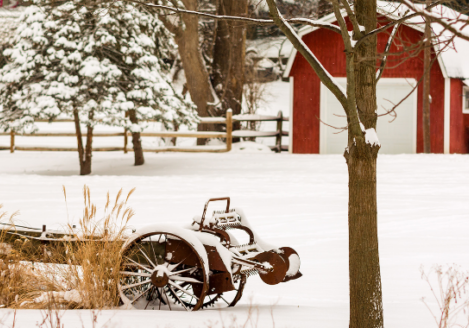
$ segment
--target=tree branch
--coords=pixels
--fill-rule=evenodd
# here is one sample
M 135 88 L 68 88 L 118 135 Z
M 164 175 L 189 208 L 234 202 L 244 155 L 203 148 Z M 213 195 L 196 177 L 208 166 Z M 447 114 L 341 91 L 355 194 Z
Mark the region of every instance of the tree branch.
M 388 39 L 388 41 L 386 45 L 384 53 L 386 54 L 383 58 L 380 65 L 377 75 L 376 79 L 376 83 L 378 83 L 378 82 L 381 77 L 383 73 L 387 62 L 387 53 L 388 53 L 395 36 L 400 24 L 396 24 L 393 29 Z
M 448 23 L 441 17 L 439 17 L 428 11 L 429 7 L 424 8 L 423 10 L 419 10 L 415 5 L 407 0 L 401 0 L 402 3 L 412 10 L 418 15 L 424 17 L 431 22 L 437 23 L 445 29 L 449 31 L 455 35 L 465 40 L 469 41 L 469 33 L 464 33 L 461 29 L 467 26 L 467 21 L 463 22 L 466 23 L 459 29 L 455 28 L 452 24 Z
M 346 23 L 340 11 L 338 0 L 332 0 L 333 10 L 340 28 L 342 37 L 345 47 L 346 52 L 351 52 L 353 51 L 353 47 L 351 42 L 351 38 L 348 31 Z
M 321 81 L 336 97 L 339 101 L 346 112 L 348 111 L 348 104 L 345 90 L 337 84 L 335 80 L 325 68 L 321 64 L 315 56 L 302 40 L 280 14 L 277 8 L 274 0 L 267 0 L 267 2 L 271 16 L 276 25 L 278 26 L 298 51 L 306 59 L 318 76 Z
M 140 1 L 134 0 L 126 0 L 124 1 L 135 3 L 156 9 L 168 10 L 177 14 L 187 14 L 196 15 L 204 17 L 211 18 L 219 20 L 238 21 L 247 22 L 252 23 L 258 25 L 275 25 L 274 20 L 262 19 L 257 19 L 245 17 L 232 16 L 222 15 L 218 15 L 202 12 L 183 9 L 175 7 L 154 4 L 148 3 L 144 3 Z M 307 25 L 314 27 L 324 28 L 340 34 L 340 30 L 337 26 L 319 21 L 303 18 L 292 18 L 290 19 L 285 19 L 288 23 Z
M 355 15 L 350 6 L 347 0 L 340 0 L 343 5 L 352 24 L 353 28 L 354 35 L 357 40 L 363 36 L 363 34 L 360 28 L 360 26 Z
M 347 25 L 342 15 L 339 5 L 339 0 L 332 0 L 333 10 L 342 33 L 342 36 L 345 47 L 346 57 L 346 69 L 347 83 L 346 90 L 347 94 L 348 110 L 345 111 L 347 115 L 349 124 L 349 135 L 356 139 L 363 139 L 363 134 L 361 130 L 358 114 L 356 102 L 355 66 L 354 63 L 355 59 L 354 48 L 352 44 L 351 37 L 348 32 Z
M 391 22 L 387 24 L 368 33 L 358 40 L 355 46 L 358 47 L 363 42 L 370 37 L 376 34 L 380 33 L 397 24 L 403 23 L 409 19 L 420 15 L 418 13 L 414 13 L 409 15 L 408 15 L 401 18 L 397 20 Z M 426 7 L 427 10 L 432 8 L 444 2 L 446 0 L 442 0 L 438 1 L 433 4 Z

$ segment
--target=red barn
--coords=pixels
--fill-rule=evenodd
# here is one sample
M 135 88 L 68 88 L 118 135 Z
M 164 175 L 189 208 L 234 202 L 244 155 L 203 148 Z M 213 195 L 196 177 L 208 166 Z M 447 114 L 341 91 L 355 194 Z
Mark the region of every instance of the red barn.
M 292 102 L 290 120 L 290 151 L 294 153 L 343 153 L 347 138 L 346 133 L 328 126 L 346 127 L 345 115 L 339 103 L 328 89 L 324 87 L 305 59 L 294 49 L 289 59 L 284 76 L 290 79 L 292 91 Z M 430 110 L 431 128 L 431 149 L 433 153 L 469 153 L 469 42 L 459 39 L 454 41 L 454 47 L 439 54 L 431 69 L 431 106 Z M 377 85 L 378 114 L 383 113 L 409 94 L 423 75 L 423 51 L 413 53 L 402 53 L 402 46 L 421 42 L 423 34 L 423 25 L 416 24 L 399 26 L 397 37 L 390 50 L 395 55 L 389 57 L 387 67 Z M 423 153 L 422 108 L 422 83 L 403 103 L 396 108 L 397 117 L 383 116 L 378 118 L 377 130 L 382 147 L 380 153 Z M 345 86 L 346 68 L 343 42 L 341 35 L 330 30 L 306 26 L 299 31 L 299 35 L 323 65 L 339 83 Z M 378 17 L 381 24 L 386 24 L 386 18 L 391 16 L 387 7 L 389 3 L 378 2 Z M 379 33 L 378 38 L 378 51 L 383 52 L 389 37 L 389 33 Z M 325 22 L 336 24 L 336 17 L 332 14 L 320 19 Z M 434 53 L 438 53 L 436 45 Z M 320 124 L 320 120 L 328 124 Z

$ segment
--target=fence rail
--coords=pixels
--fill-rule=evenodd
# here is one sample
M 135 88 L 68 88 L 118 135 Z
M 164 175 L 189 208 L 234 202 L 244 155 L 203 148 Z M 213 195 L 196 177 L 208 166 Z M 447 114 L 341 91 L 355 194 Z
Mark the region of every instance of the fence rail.
M 289 117 L 283 117 L 281 110 L 277 116 L 270 116 L 251 114 L 237 115 L 233 116 L 231 110 L 226 113 L 226 118 L 220 117 L 201 118 L 199 124 L 226 124 L 226 132 L 210 131 L 193 131 L 185 132 L 173 131 L 151 132 L 140 132 L 141 137 L 159 137 L 163 138 L 168 137 L 176 138 L 180 137 L 187 138 L 222 138 L 226 139 L 226 148 L 206 146 L 182 147 L 162 147 L 154 149 L 144 149 L 143 152 L 227 152 L 232 149 L 232 138 L 243 138 L 276 137 L 275 146 L 271 146 L 272 150 L 279 152 L 288 150 L 288 146 L 281 146 L 282 136 L 289 136 L 288 132 L 282 130 L 284 121 L 289 121 Z M 0 150 L 9 150 L 13 154 L 15 150 L 22 151 L 77 151 L 77 148 L 69 147 L 33 147 L 15 146 L 15 137 L 76 137 L 76 133 L 62 132 L 45 132 L 22 134 L 18 134 L 13 131 L 4 133 L 0 133 L 0 136 L 10 136 L 10 147 L 0 146 Z M 277 121 L 277 131 L 231 130 L 235 121 L 245 122 L 258 121 Z M 123 151 L 126 153 L 134 149 L 127 149 L 128 139 L 132 133 L 128 131 L 121 132 L 101 132 L 93 133 L 93 138 L 98 137 L 124 137 L 124 147 L 103 147 L 93 148 L 93 151 Z M 63 122 L 74 122 L 74 119 L 56 119 L 52 120 L 37 120 L 34 122 L 46 122 L 50 123 Z

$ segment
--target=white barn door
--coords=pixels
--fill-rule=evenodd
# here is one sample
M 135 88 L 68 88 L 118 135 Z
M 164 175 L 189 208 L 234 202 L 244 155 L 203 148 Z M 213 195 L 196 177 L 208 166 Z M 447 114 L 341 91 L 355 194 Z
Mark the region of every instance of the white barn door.
M 381 144 L 380 154 L 389 154 L 416 153 L 417 115 L 417 92 L 415 90 L 405 101 L 396 108 L 397 117 L 393 120 L 394 117 L 390 115 L 381 116 L 378 118 L 377 129 L 378 136 Z M 413 79 L 389 78 L 381 78 L 377 86 L 377 95 L 378 115 L 386 112 L 408 95 L 417 82 Z M 340 104 L 333 94 L 321 83 L 320 106 L 320 115 L 322 122 L 335 127 L 344 127 L 347 125 L 345 114 Z M 347 145 L 347 131 L 339 132 L 341 131 L 321 123 L 320 126 L 320 154 L 343 154 L 344 150 Z M 338 82 L 345 88 L 346 78 L 338 78 Z

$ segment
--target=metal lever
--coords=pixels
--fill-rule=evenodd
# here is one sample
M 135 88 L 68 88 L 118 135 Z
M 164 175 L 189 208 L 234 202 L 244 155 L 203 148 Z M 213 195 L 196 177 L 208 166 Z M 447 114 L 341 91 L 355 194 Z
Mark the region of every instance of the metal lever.
M 212 201 L 217 201 L 226 200 L 227 202 L 226 210 L 225 213 L 229 213 L 230 203 L 230 197 L 224 197 L 220 198 L 212 198 L 207 201 L 205 205 L 201 220 L 200 224 L 199 231 L 202 231 L 203 225 L 208 207 L 209 203 Z

